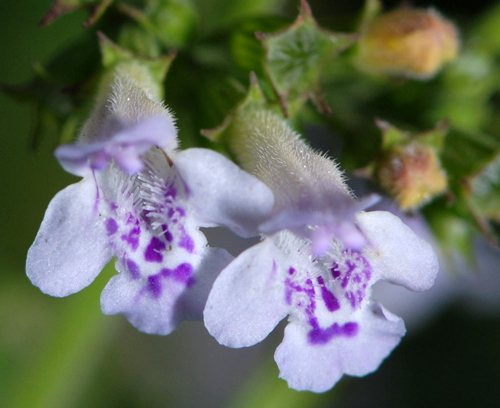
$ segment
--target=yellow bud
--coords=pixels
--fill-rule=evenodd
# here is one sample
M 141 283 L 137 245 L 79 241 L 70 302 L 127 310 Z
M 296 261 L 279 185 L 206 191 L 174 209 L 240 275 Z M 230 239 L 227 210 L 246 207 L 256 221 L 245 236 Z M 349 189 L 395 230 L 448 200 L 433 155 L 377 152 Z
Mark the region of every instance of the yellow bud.
M 416 208 L 427 202 L 435 196 L 443 192 L 447 186 L 447 180 L 435 151 L 432 147 L 420 144 L 416 142 L 412 142 L 404 146 L 396 146 L 389 151 L 385 158 L 380 164 L 378 168 L 377 174 L 381 184 L 395 199 L 400 207 L 405 210 Z
M 445 63 L 454 59 L 458 53 L 459 45 L 458 32 L 452 23 L 443 18 L 434 10 L 401 9 L 379 15 L 368 25 L 361 35 L 359 45 L 359 66 L 364 70 L 374 73 L 410 77 L 424 79 L 432 77 L 441 67 Z

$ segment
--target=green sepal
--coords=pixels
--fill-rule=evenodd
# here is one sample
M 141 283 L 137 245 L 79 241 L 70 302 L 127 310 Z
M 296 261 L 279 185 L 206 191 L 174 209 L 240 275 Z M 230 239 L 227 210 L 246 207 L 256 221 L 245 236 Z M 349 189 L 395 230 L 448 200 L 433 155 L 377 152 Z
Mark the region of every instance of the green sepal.
M 376 118 L 376 123 L 382 133 L 382 151 L 388 151 L 397 146 L 401 145 L 405 145 L 413 141 L 415 141 L 422 145 L 432 147 L 438 155 L 442 150 L 444 145 L 445 137 L 448 132 L 449 128 L 447 121 L 440 121 L 433 129 L 419 133 L 413 133 L 402 130 L 387 122 Z
M 292 116 L 289 107 L 295 100 L 300 105 L 310 98 L 324 111 L 329 112 L 320 91 L 320 82 L 323 66 L 337 54 L 354 44 L 358 36 L 351 34 L 336 33 L 321 29 L 316 22 L 306 1 L 302 0 L 300 14 L 294 23 L 280 32 L 269 34 L 256 33 L 257 37 L 261 42 L 265 50 L 265 70 L 273 86 L 275 92 L 279 100 L 285 117 Z
M 104 13 L 108 7 L 112 4 L 113 0 L 55 0 L 46 14 L 38 24 L 43 27 L 51 24 L 56 19 L 62 15 L 72 12 L 79 9 L 87 9 L 89 14 L 88 18 L 83 25 L 86 29 L 95 24 Z
M 163 99 L 163 84 L 168 71 L 176 55 L 176 51 L 172 51 L 158 58 L 153 58 L 141 56 L 133 53 L 121 47 L 112 41 L 102 33 L 98 33 L 103 66 L 106 72 L 110 73 L 114 72 L 118 65 L 123 69 L 129 70 L 128 74 L 140 84 L 152 90 L 159 99 Z M 149 75 L 148 79 L 142 75 L 143 71 Z
M 410 137 L 410 133 L 402 130 L 385 121 L 376 118 L 375 122 L 377 126 L 380 130 L 382 134 L 382 150 L 387 151 L 394 147 L 399 145 L 406 144 Z
M 269 104 L 260 86 L 256 75 L 252 72 L 250 76 L 250 83 L 247 94 L 234 110 L 234 111 L 227 116 L 221 125 L 213 129 L 206 129 L 201 131 L 202 135 L 215 142 L 221 143 L 225 144 L 227 142 L 226 137 L 228 136 L 227 131 L 236 116 L 243 117 L 247 114 L 256 111 L 268 109 L 279 112 L 279 108 L 275 105 Z

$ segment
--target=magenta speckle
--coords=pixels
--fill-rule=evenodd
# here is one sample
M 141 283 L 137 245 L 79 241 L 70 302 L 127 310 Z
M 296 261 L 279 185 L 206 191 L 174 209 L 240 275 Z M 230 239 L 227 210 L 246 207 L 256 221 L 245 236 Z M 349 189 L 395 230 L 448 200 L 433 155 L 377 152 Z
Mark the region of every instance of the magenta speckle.
M 177 195 L 177 191 L 175 187 L 175 183 L 173 182 L 172 182 L 166 186 L 166 190 L 164 196 L 167 200 L 168 201 L 174 201 Z
M 195 282 L 194 278 L 192 276 L 193 272 L 193 268 L 191 264 L 185 263 L 179 265 L 176 269 L 172 271 L 172 275 L 171 275 L 176 281 L 184 283 L 189 287 L 193 285 Z
M 349 291 L 345 293 L 345 297 L 350 303 L 353 308 L 357 307 L 356 306 L 356 299 L 354 293 L 351 291 Z
M 105 225 L 107 233 L 109 236 L 115 234 L 118 230 L 118 225 L 114 218 L 109 218 L 105 221 Z
M 331 340 L 337 337 L 352 337 L 358 334 L 359 328 L 358 324 L 354 322 L 349 322 L 343 325 L 336 323 L 324 329 L 320 327 L 318 323 L 317 318 L 311 316 L 308 323 L 312 326 L 312 330 L 308 333 L 308 337 L 309 343 L 314 345 L 321 344 L 326 344 Z
M 288 275 L 293 275 L 296 271 L 293 267 L 290 267 L 288 273 L 290 274 Z
M 186 287 L 191 287 L 196 281 L 193 276 L 193 269 L 192 265 L 187 263 L 179 264 L 174 270 L 166 268 L 162 269 L 159 273 L 148 277 L 148 283 L 147 290 L 152 294 L 153 298 L 158 299 L 162 295 L 163 291 L 162 279 L 172 279 L 175 281 L 182 283 L 186 285 Z
M 187 234 L 184 228 L 182 228 L 181 231 L 181 236 L 178 245 L 183 248 L 187 250 L 189 253 L 193 253 L 194 249 L 194 242 L 192 238 Z
M 349 302 L 352 308 L 355 309 L 359 307 L 365 298 L 365 293 L 368 287 L 368 283 L 371 279 L 372 273 L 371 267 L 367 260 L 363 257 L 359 251 L 345 250 L 344 255 L 343 268 L 336 262 L 333 264 L 332 275 L 340 284 L 341 288 L 344 289 L 344 296 Z
M 150 242 L 146 249 L 145 253 L 145 257 L 146 261 L 151 262 L 155 262 L 159 263 L 163 261 L 163 256 L 161 253 L 166 247 L 164 242 L 157 237 L 153 237 Z
M 328 311 L 333 312 L 339 309 L 340 309 L 340 304 L 338 300 L 333 293 L 326 288 L 324 281 L 324 280 L 321 276 L 317 278 L 318 282 L 321 286 L 321 293 L 323 301 L 328 310 Z
M 133 261 L 129 259 L 126 262 L 126 264 L 127 268 L 130 273 L 133 280 L 136 280 L 140 278 L 140 273 L 138 265 Z
M 153 298 L 157 299 L 161 296 L 162 292 L 161 276 L 162 275 L 158 274 L 157 275 L 153 275 L 148 277 L 148 289 L 151 293 L 153 296 Z
M 331 268 L 331 272 L 334 279 L 336 279 L 340 277 L 341 276 L 341 272 L 339 270 L 339 265 L 336 263 L 333 264 L 335 265 Z
M 139 226 L 135 226 L 137 227 L 132 228 L 128 234 L 121 235 L 120 239 L 128 243 L 134 251 L 138 249 L 139 243 L 139 239 L 140 233 L 141 231 Z
M 126 223 L 128 225 L 134 223 L 136 220 L 134 216 L 133 216 L 130 212 L 127 220 Z
M 171 232 L 169 230 L 167 225 L 166 224 L 162 224 L 162 228 L 163 234 L 166 240 L 171 243 L 173 240 L 173 236 Z
M 292 304 L 293 293 L 300 292 L 305 293 L 309 299 L 308 309 L 315 310 L 316 306 L 315 295 L 315 291 L 314 286 L 310 278 L 306 280 L 304 286 L 302 286 L 292 281 L 289 277 L 285 281 L 285 300 L 288 305 Z M 300 302 L 297 306 L 301 306 Z

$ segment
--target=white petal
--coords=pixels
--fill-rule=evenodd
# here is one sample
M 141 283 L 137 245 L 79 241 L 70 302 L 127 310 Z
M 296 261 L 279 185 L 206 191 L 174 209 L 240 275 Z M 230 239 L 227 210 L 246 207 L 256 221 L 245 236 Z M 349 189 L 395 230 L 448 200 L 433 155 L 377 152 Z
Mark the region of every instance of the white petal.
M 203 314 L 206 303 L 214 282 L 221 272 L 234 258 L 225 249 L 217 248 L 206 248 L 203 259 L 198 267 L 195 275 L 196 279 L 196 284 L 191 287 L 185 294 L 184 298 L 182 299 L 185 318 L 191 320 L 203 320 Z
M 376 370 L 382 362 L 399 342 L 405 331 L 403 321 L 387 311 L 377 304 L 371 308 L 367 308 L 358 319 L 358 332 L 349 336 L 342 335 L 334 336 L 326 344 L 310 344 L 307 335 L 309 327 L 299 322 L 292 322 L 286 327 L 284 339 L 276 351 L 275 358 L 280 370 L 280 377 L 286 380 L 291 388 L 298 390 L 306 390 L 316 392 L 324 392 L 333 387 L 343 374 L 358 376 L 363 376 Z
M 192 148 L 171 156 L 176 168 L 187 187 L 190 202 L 196 209 L 200 219 L 210 225 L 217 225 L 226 226 L 239 235 L 247 237 L 257 235 L 257 226 L 271 214 L 274 202 L 273 194 L 267 186 L 241 169 L 229 160 L 220 154 L 207 149 L 196 149 Z
M 439 269 L 438 259 L 430 244 L 418 236 L 396 216 L 386 211 L 360 212 L 356 218 L 360 228 L 373 248 L 366 247 L 364 254 L 380 278 L 406 287 L 415 291 L 427 290 L 433 285 Z
M 193 262 L 198 264 L 192 274 L 192 278 L 188 275 L 180 275 L 176 278 L 174 268 L 170 270 L 170 277 L 159 276 L 153 289 L 148 278 L 137 279 L 125 270 L 125 266 L 117 261 L 117 268 L 121 273 L 112 278 L 103 290 L 101 297 L 101 307 L 105 314 L 124 314 L 132 325 L 143 332 L 152 334 L 167 335 L 177 328 L 183 320 L 202 320 L 205 303 L 214 280 L 222 269 L 231 261 L 232 257 L 225 250 L 207 248 L 201 259 L 193 257 Z M 138 271 L 152 266 L 146 263 L 137 266 Z M 164 265 L 158 265 L 158 271 L 165 271 Z M 184 262 L 178 265 L 190 267 L 194 266 Z
M 79 291 L 91 283 L 112 257 L 103 223 L 99 222 L 100 215 L 96 205 L 96 186 L 92 178 L 86 178 L 78 183 L 69 186 L 60 192 L 53 198 L 48 207 L 43 221 L 34 242 L 28 252 L 27 263 L 27 274 L 34 285 L 39 287 L 42 291 L 53 296 L 65 296 Z
M 272 241 L 268 239 L 242 253 L 225 269 L 221 273 L 215 282 L 208 298 L 204 314 L 205 325 L 210 333 L 222 344 L 231 347 L 247 347 L 262 341 L 287 314 L 287 310 L 284 296 L 278 295 L 285 291 L 281 288 L 276 263 L 274 257 L 276 251 Z

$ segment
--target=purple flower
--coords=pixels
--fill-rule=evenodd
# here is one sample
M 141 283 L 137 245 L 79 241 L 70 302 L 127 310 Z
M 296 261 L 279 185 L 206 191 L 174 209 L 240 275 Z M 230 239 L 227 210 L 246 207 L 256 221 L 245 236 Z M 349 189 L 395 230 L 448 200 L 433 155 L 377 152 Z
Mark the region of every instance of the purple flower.
M 199 319 L 213 281 L 217 275 L 233 258 L 224 250 L 208 248 L 205 236 L 199 231 L 199 227 L 224 226 L 243 236 L 255 235 L 258 224 L 269 215 L 273 205 L 273 195 L 267 187 L 218 153 L 204 149 L 174 150 L 178 143 L 171 113 L 132 82 L 119 75 L 113 82 L 110 95 L 98 107 L 84 127 L 78 145 L 60 147 L 55 154 L 67 170 L 84 178 L 80 182 L 69 186 L 57 194 L 49 205 L 37 236 L 28 253 L 27 273 L 32 282 L 44 292 L 54 296 L 65 296 L 79 291 L 91 283 L 107 263 L 114 257 L 119 274 L 110 279 L 101 296 L 102 309 L 105 314 L 124 314 L 135 327 L 147 333 L 168 334 L 184 319 Z
M 331 388 L 343 374 L 362 376 L 374 371 L 398 343 L 405 333 L 404 322 L 370 298 L 372 284 L 380 280 L 386 280 L 416 291 L 429 289 L 433 284 L 438 268 L 437 258 L 429 244 L 415 234 L 395 216 L 387 212 L 361 212 L 356 215 L 356 223 L 367 244 L 360 250 L 348 248 L 341 240 L 332 240 L 326 254 L 317 257 L 311 254 L 311 242 L 289 231 L 280 232 L 244 252 L 226 267 L 215 281 L 205 308 L 205 325 L 213 336 L 222 344 L 232 347 L 246 347 L 262 341 L 284 317 L 290 316 L 283 341 L 276 351 L 275 359 L 280 369 L 280 377 L 288 381 L 289 386 L 295 389 L 322 392 Z

